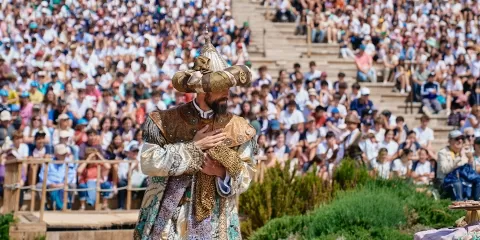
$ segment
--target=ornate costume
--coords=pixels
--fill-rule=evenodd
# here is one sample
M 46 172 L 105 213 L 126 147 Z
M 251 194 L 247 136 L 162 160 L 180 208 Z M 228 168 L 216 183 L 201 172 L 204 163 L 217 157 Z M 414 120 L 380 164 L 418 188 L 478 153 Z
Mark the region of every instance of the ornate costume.
M 134 232 L 134 240 L 165 239 L 241 239 L 239 222 L 237 213 L 236 196 L 247 189 L 254 174 L 255 129 L 244 119 L 231 114 L 215 115 L 210 111 L 206 112 L 199 108 L 195 101 L 164 111 L 152 111 L 143 126 L 145 143 L 141 153 L 141 170 L 149 176 L 149 183 L 143 200 L 138 222 Z M 173 85 L 178 91 L 199 93 L 223 91 L 234 86 L 248 86 L 252 80 L 250 70 L 244 66 L 228 67 L 207 39 L 200 58 L 196 60 L 194 69 L 176 73 L 172 81 Z M 195 146 L 192 140 L 198 130 L 202 129 L 207 124 L 212 130 L 222 128 L 227 137 L 222 144 L 206 151 L 210 157 L 222 164 L 227 169 L 227 177 L 223 179 L 205 174 L 199 171 L 204 160 L 204 152 Z

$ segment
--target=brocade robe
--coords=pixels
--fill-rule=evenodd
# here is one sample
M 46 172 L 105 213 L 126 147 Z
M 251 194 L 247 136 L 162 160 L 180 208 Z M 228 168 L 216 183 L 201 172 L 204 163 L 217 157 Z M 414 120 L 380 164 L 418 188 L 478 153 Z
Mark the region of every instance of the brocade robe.
M 200 117 L 192 102 L 168 110 L 151 112 L 143 127 L 145 143 L 141 151 L 141 170 L 149 176 L 147 189 L 143 199 L 139 218 L 134 233 L 134 240 L 167 239 L 217 239 L 226 240 L 241 239 L 237 205 L 237 196 L 247 189 L 255 173 L 254 153 L 256 146 L 254 139 L 255 131 L 244 119 L 230 114 L 209 119 L 204 119 Z M 236 177 L 232 177 L 229 181 L 230 191 L 226 194 L 220 188 L 219 178 L 216 183 L 215 205 L 213 212 L 209 217 L 201 222 L 196 222 L 194 216 L 195 194 L 194 196 L 195 175 L 200 169 L 204 159 L 204 153 L 194 145 L 192 140 L 196 132 L 208 124 L 215 129 L 223 128 L 227 136 L 223 144 L 228 147 L 228 151 L 235 151 L 234 157 L 242 161 L 242 172 Z

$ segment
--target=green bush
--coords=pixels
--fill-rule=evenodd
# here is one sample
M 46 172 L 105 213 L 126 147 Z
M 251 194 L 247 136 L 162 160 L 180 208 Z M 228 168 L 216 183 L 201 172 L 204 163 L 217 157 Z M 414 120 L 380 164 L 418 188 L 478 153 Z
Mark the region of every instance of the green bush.
M 240 195 L 240 207 L 239 212 L 246 219 L 241 223 L 242 231 L 242 235 L 245 237 L 249 236 L 253 231 L 262 226 L 272 219 L 288 215 L 297 215 L 304 214 L 308 211 L 313 209 L 323 203 L 327 202 L 330 198 L 331 191 L 329 186 L 323 183 L 321 179 L 313 173 L 309 173 L 304 176 L 294 176 L 286 169 L 281 169 L 279 166 L 266 170 L 263 183 L 252 183 L 248 191 Z M 289 162 L 285 165 L 289 166 Z
M 358 162 L 352 159 L 343 159 L 341 163 L 335 170 L 333 176 L 334 182 L 336 186 L 342 190 L 346 190 L 351 189 L 364 184 L 370 179 L 367 169 L 363 166 L 359 166 Z
M 0 240 L 9 239 L 9 228 L 10 224 L 14 222 L 14 218 L 13 214 L 12 214 L 8 213 L 10 214 L 0 215 Z
M 464 214 L 460 211 L 452 211 L 447 209 L 449 201 L 437 201 L 423 193 L 417 192 L 414 186 L 403 181 L 395 180 L 386 181 L 378 180 L 371 180 L 355 190 L 340 192 L 336 195 L 336 199 L 329 204 L 320 207 L 307 215 L 299 216 L 290 216 L 272 220 L 253 234 L 251 238 L 256 240 L 283 239 L 293 236 L 297 239 L 335 239 L 339 237 L 346 239 L 411 239 L 412 233 L 409 229 L 418 225 L 437 227 L 453 226 L 455 220 Z

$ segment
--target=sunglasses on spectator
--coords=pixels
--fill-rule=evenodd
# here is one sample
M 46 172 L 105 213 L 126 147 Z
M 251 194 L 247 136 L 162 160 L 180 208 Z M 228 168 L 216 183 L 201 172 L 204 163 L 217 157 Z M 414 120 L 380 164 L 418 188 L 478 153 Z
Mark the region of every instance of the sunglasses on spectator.
M 267 151 L 267 153 L 273 153 L 275 151 Z
M 464 136 L 460 136 L 460 137 L 455 138 L 455 141 L 461 141 L 465 140 L 465 137 Z
M 467 138 L 475 138 L 475 135 L 466 135 Z

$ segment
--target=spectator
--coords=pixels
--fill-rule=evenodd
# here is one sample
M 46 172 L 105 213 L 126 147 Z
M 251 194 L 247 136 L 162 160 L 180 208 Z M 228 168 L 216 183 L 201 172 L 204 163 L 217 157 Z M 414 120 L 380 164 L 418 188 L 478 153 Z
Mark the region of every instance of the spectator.
M 422 100 L 422 93 L 421 88 L 427 81 L 431 74 L 429 70 L 426 68 L 427 64 L 423 62 L 418 64 L 417 68 L 414 73 L 412 77 L 413 84 L 413 88 L 415 100 L 419 101 Z M 433 73 L 433 79 L 435 75 Z
M 300 152 L 305 154 L 303 155 L 302 156 L 302 162 L 311 162 L 315 156 L 317 147 L 321 141 L 322 140 L 322 136 L 320 131 L 316 128 L 315 124 L 315 120 L 313 117 L 309 117 L 307 123 L 307 128 L 300 137 L 300 147 L 302 148 Z
M 412 162 L 411 158 L 413 154 L 410 150 L 406 149 L 400 154 L 399 153 L 399 158 L 395 159 L 392 164 L 392 173 L 393 177 L 396 177 L 406 179 L 410 177 L 412 168 Z
M 285 144 L 285 135 L 282 133 L 281 133 L 277 136 L 276 140 L 276 144 L 274 146 L 274 150 L 276 157 L 280 164 L 285 164 L 285 163 L 290 157 L 290 149 Z
M 389 160 L 388 151 L 386 148 L 381 148 L 378 153 L 378 155 L 376 159 L 373 163 L 372 169 L 373 167 L 372 175 L 383 179 L 389 179 L 390 177 L 391 161 Z
M 288 130 L 291 126 L 293 124 L 297 124 L 305 122 L 303 114 L 298 110 L 296 109 L 296 105 L 297 106 L 295 101 L 290 101 L 287 106 L 287 109 L 282 111 L 280 115 L 279 121 L 283 130 Z
M 79 150 L 79 158 L 81 159 L 85 159 L 89 157 L 91 155 L 95 153 L 102 153 L 102 150 L 100 145 L 98 141 L 98 135 L 96 131 L 91 129 L 86 132 L 87 136 L 87 142 L 84 143 L 80 145 Z M 102 156 L 104 155 L 103 153 Z
M 401 156 L 405 150 L 410 150 L 408 151 L 412 153 L 412 155 L 409 159 L 414 160 L 418 159 L 418 152 L 421 148 L 420 142 L 419 144 L 417 141 L 417 139 L 416 132 L 412 130 L 408 132 L 407 138 L 404 142 L 399 145 L 398 154 L 399 155 Z
M 46 140 L 46 133 L 42 131 L 37 131 L 34 137 L 34 141 L 35 143 L 31 148 L 29 156 L 34 158 L 45 159 L 50 158 L 53 154 L 51 146 L 46 146 L 48 145 L 46 144 L 50 142 Z
M 137 187 L 146 187 L 146 175 L 133 171 L 139 167 L 138 161 L 139 147 L 138 143 L 134 140 L 129 143 L 125 149 L 126 151 L 126 156 L 125 161 L 132 161 L 132 164 L 124 163 L 120 163 L 118 166 L 114 164 L 114 168 L 118 175 L 118 185 L 112 187 L 117 188 L 122 188 L 127 187 L 129 179 L 128 171 L 132 171 L 130 181 L 135 185 L 134 183 L 140 183 L 140 186 L 134 186 Z M 126 209 L 126 202 L 125 204 L 127 190 L 118 190 L 118 203 L 119 209 Z
M 360 116 L 364 109 L 373 109 L 373 103 L 370 99 L 369 101 L 370 90 L 367 88 L 362 88 L 360 92 L 361 97 L 353 100 L 350 105 L 350 110 L 356 112 L 358 116 Z
M 9 140 L 10 139 L 12 139 L 15 129 L 12 124 L 10 124 L 12 119 L 11 116 L 10 112 L 9 112 L 5 110 L 0 113 L 0 122 L 1 120 L 0 127 L 0 145 L 4 146 L 3 145 L 8 137 Z
M 47 143 L 51 142 L 50 132 L 46 126 L 44 126 L 42 121 L 41 116 L 33 116 L 28 126 L 25 127 L 23 133 L 24 139 L 24 143 L 29 144 L 34 144 L 34 138 L 37 132 L 43 132 L 45 135 L 45 139 Z
M 46 181 L 47 188 L 52 189 L 58 189 L 49 192 L 49 197 L 50 201 L 54 204 L 53 208 L 58 210 L 63 209 L 64 200 L 63 195 L 65 178 L 66 178 L 70 188 L 75 188 L 75 180 L 70 176 L 74 176 L 76 164 L 70 163 L 53 163 L 48 165 L 48 170 L 47 179 L 43 179 L 45 169 L 43 165 L 38 176 L 41 182 Z M 66 145 L 60 144 L 55 146 L 55 154 L 54 161 L 70 161 L 67 157 L 67 150 Z M 68 176 L 65 176 L 66 169 L 64 169 L 68 167 Z M 69 199 L 73 196 L 69 193 Z M 70 209 L 70 203 L 68 207 Z
M 321 76 L 322 72 L 321 71 L 317 69 L 316 63 L 313 61 L 312 60 L 309 64 L 309 71 L 304 74 L 304 79 L 307 81 L 313 81 Z
M 452 184 L 445 184 L 444 180 L 446 176 L 458 167 L 462 166 L 468 162 L 468 160 L 465 152 L 462 150 L 465 138 L 461 132 L 457 130 L 454 130 L 450 132 L 448 137 L 449 141 L 449 145 L 438 152 L 438 164 L 436 176 L 438 184 L 442 184 L 441 186 L 443 190 L 448 192 L 453 200 L 463 200 L 463 188 L 461 182 L 456 182 Z M 480 187 L 480 186 L 475 186 L 475 188 Z
M 78 166 L 77 172 L 79 175 L 79 184 L 78 186 L 80 190 L 79 193 L 80 201 L 81 203 L 80 210 L 86 210 L 86 203 L 90 206 L 94 206 L 96 198 L 96 191 L 97 181 L 100 180 L 100 188 L 103 190 L 108 190 L 112 189 L 112 184 L 108 180 L 108 173 L 111 167 L 109 163 L 97 164 L 99 163 L 83 163 Z M 102 207 L 103 210 L 108 210 L 108 201 L 112 196 L 112 191 L 102 191 L 101 194 L 103 200 Z M 96 154 L 90 154 L 86 160 L 87 162 L 95 159 Z M 101 176 L 98 176 L 98 168 L 100 168 Z
M 432 113 L 437 114 L 442 110 L 442 107 L 437 97 L 439 92 L 440 92 L 440 85 L 436 82 L 434 81 L 435 75 L 435 73 L 430 73 L 430 74 L 426 82 L 423 83 L 421 87 L 422 103 L 423 104 L 422 109 L 423 112 L 428 115 L 431 115 Z
M 357 80 L 361 82 L 377 82 L 377 79 L 376 72 L 373 66 L 373 61 L 371 56 L 366 53 L 365 52 L 365 45 L 361 45 L 359 49 L 359 53 L 355 56 L 355 63 L 357 67 Z
M 430 123 L 430 119 L 427 115 L 423 115 L 420 120 L 420 124 L 421 123 L 419 127 L 413 129 L 413 131 L 415 131 L 417 138 L 418 143 L 422 146 L 421 147 L 425 148 L 429 150 L 430 156 L 434 155 L 431 147 L 434 140 L 434 133 L 432 129 L 428 127 L 429 121 Z
M 415 166 L 413 167 L 412 178 L 415 184 L 421 185 L 425 185 L 430 184 L 433 179 L 434 179 L 435 173 L 432 169 L 432 167 L 429 160 L 429 155 L 427 150 L 423 148 L 422 147 L 419 151 L 419 159 Z
M 391 162 L 398 157 L 398 153 L 399 145 L 393 140 L 394 134 L 393 130 L 388 129 L 388 130 L 385 131 L 385 136 L 383 141 L 379 143 L 379 148 L 383 148 L 387 149 L 388 153 L 386 160 L 390 162 Z

